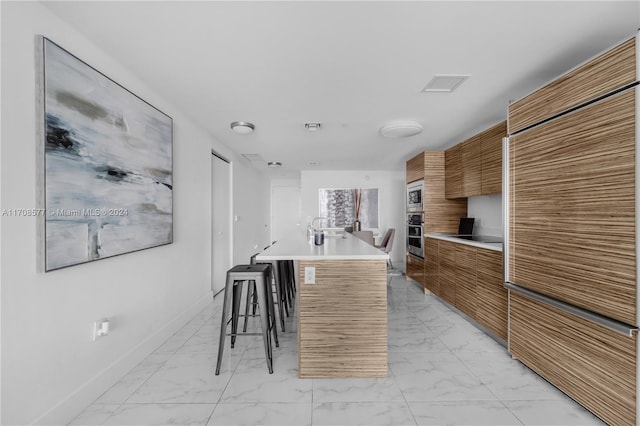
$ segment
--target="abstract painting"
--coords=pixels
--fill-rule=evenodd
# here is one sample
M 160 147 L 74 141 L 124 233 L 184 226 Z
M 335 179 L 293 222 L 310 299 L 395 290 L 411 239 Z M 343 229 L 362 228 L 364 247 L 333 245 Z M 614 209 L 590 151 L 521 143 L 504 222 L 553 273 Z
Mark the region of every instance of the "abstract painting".
M 166 244 L 172 243 L 172 201 L 173 197 L 172 156 L 173 123 L 171 118 L 46 38 L 42 38 L 41 50 L 43 65 L 41 82 L 43 91 L 42 106 L 44 158 L 43 186 L 44 210 L 44 270 L 48 271 Z
M 343 228 L 348 226 L 352 226 L 356 218 L 356 214 L 358 202 L 358 196 L 360 196 L 359 217 L 362 229 L 377 229 L 379 226 L 378 188 L 367 188 L 363 189 L 319 189 L 319 216 L 327 219 L 327 228 Z

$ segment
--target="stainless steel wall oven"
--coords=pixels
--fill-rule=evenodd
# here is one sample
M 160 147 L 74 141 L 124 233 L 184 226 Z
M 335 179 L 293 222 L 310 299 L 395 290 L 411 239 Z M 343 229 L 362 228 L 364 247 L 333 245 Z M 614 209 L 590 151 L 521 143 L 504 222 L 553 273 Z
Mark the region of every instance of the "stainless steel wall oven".
M 412 213 L 407 215 L 407 252 L 414 256 L 424 259 L 424 217 L 424 213 Z

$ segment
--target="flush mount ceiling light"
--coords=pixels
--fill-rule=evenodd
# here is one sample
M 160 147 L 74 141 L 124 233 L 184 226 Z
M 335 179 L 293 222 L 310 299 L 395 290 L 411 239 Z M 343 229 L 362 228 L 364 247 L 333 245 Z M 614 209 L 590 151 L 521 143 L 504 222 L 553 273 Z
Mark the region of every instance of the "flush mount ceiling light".
M 281 162 L 271 161 L 267 163 L 268 166 L 274 168 L 280 167 L 282 164 Z
M 454 91 L 458 87 L 467 79 L 471 76 L 468 75 L 435 75 L 429 83 L 424 87 L 423 92 L 442 92 L 449 93 Z
M 321 129 L 321 123 L 319 122 L 307 122 L 309 123 L 305 123 L 305 127 L 308 131 L 313 132 L 317 131 Z
M 392 122 L 385 125 L 380 129 L 380 134 L 385 137 L 390 138 L 404 138 L 416 135 L 421 133 L 423 129 L 421 125 L 414 121 L 395 121 L 397 122 Z
M 237 122 L 232 122 L 230 126 L 233 131 L 239 134 L 248 134 L 254 131 L 255 127 L 254 123 L 239 121 L 235 121 Z

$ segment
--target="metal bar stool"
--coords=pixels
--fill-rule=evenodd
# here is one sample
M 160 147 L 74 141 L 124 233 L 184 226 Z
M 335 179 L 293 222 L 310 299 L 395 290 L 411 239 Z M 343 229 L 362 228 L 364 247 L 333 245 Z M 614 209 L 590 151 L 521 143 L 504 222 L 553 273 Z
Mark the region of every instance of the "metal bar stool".
M 275 302 L 278 306 L 278 310 L 282 332 L 285 332 L 284 310 L 287 309 L 286 315 L 289 316 L 287 307 L 283 302 L 283 275 L 281 274 L 281 270 L 280 261 L 272 261 L 268 262 L 259 262 L 260 264 L 265 263 L 271 264 L 272 268 L 272 273 L 274 286 L 276 295 Z M 266 250 L 272 246 L 268 245 L 263 249 Z M 278 241 L 273 241 L 272 245 L 276 243 Z M 253 259 L 256 255 L 252 256 Z
M 293 302 L 295 295 L 295 275 L 294 268 L 292 260 L 282 260 L 281 263 L 282 272 L 281 273 L 283 277 L 283 285 L 282 285 L 286 301 L 285 307 L 287 311 L 287 316 L 289 316 L 289 309 L 293 309 Z
M 221 366 L 225 339 L 227 335 L 231 336 L 231 349 L 235 346 L 236 336 L 262 335 L 264 344 L 265 356 L 269 373 L 273 373 L 272 359 L 271 332 L 275 327 L 275 320 L 272 315 L 273 311 L 273 303 L 270 285 L 270 265 L 238 265 L 227 271 L 226 283 L 221 325 L 217 364 L 215 374 L 219 375 Z M 242 287 L 245 282 L 250 283 L 251 281 L 255 282 L 255 290 L 257 294 L 262 333 L 237 333 L 240 304 L 242 297 Z M 231 321 L 231 333 L 227 334 L 227 326 Z M 277 347 L 277 331 L 274 335 Z M 229 319 L 229 309 L 231 309 L 231 318 Z
M 287 264 L 287 260 L 281 260 L 277 262 L 277 268 L 279 276 L 280 302 L 284 309 L 286 316 L 289 317 L 289 308 L 291 305 L 288 288 L 289 286 L 289 273 Z
M 282 316 L 282 309 L 279 302 L 279 298 L 280 292 L 277 279 L 275 274 L 273 262 L 257 262 L 256 257 L 259 253 L 257 253 L 251 256 L 250 261 L 251 265 L 270 265 L 269 283 L 267 287 L 271 288 L 272 278 L 275 284 L 277 300 L 273 298 L 273 290 L 271 290 L 271 297 L 272 303 L 270 303 L 270 309 L 271 321 L 275 323 L 275 310 L 274 305 L 278 305 L 282 330 L 284 333 L 284 320 Z M 243 329 L 244 333 L 247 329 L 248 317 L 256 315 L 256 307 L 258 303 L 257 293 L 255 291 L 255 282 L 249 284 L 249 291 L 247 292 L 245 306 L 245 319 Z M 273 328 L 274 336 L 276 343 L 276 347 L 278 347 L 277 329 L 274 324 Z M 250 306 L 253 314 L 249 314 L 250 310 Z

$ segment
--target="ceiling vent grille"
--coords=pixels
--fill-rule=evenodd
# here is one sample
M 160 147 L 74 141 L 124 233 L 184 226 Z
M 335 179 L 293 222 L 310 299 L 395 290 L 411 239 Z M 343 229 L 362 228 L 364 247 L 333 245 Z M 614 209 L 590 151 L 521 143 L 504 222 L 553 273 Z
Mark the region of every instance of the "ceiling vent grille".
M 454 91 L 458 87 L 466 80 L 471 76 L 468 75 L 435 75 L 431 81 L 424 87 L 423 92 L 440 92 L 449 93 Z
M 241 154 L 243 157 L 252 162 L 262 162 L 265 160 L 258 154 Z

